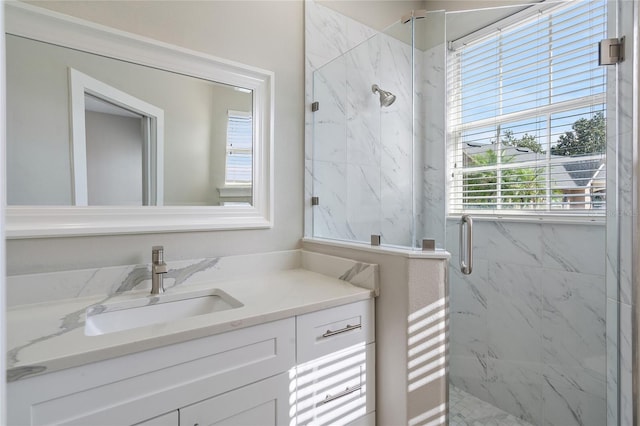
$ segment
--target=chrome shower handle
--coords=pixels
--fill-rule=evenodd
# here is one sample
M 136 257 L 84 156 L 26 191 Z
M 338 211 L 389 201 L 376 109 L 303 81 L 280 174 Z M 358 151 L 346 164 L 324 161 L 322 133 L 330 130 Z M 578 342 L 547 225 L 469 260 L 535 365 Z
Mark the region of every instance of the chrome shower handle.
M 459 234 L 460 266 L 461 272 L 466 275 L 471 274 L 473 266 L 473 221 L 470 215 L 465 214 L 461 217 Z M 464 239 L 465 229 L 466 231 L 466 248 L 465 245 L 465 237 Z M 467 249 L 463 251 L 463 247 Z M 466 257 L 462 255 L 466 253 Z

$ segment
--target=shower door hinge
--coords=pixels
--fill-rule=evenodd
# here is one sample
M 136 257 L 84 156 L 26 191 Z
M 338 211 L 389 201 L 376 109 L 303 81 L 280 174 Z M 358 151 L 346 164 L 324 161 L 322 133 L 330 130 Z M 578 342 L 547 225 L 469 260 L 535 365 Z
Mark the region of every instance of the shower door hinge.
M 318 196 L 314 196 L 312 197 L 311 198 L 311 205 L 314 206 L 319 205 L 319 198 Z
M 425 251 L 435 251 L 435 240 L 433 239 L 423 239 L 422 242 L 422 250 Z
M 624 36 L 620 38 L 616 38 L 604 39 L 599 42 L 599 65 L 614 65 L 624 61 L 625 57 L 624 56 L 625 38 Z
M 311 106 L 312 108 L 312 112 L 315 112 L 319 110 L 319 103 L 320 102 L 316 101 L 314 102 L 313 102 Z

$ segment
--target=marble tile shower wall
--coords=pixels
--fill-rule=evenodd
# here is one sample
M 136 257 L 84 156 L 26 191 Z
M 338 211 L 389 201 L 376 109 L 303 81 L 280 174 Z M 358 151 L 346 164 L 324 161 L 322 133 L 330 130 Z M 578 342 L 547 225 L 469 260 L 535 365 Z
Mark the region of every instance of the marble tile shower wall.
M 426 19 L 416 21 L 416 25 L 426 25 L 429 32 L 423 36 L 435 46 L 423 50 L 416 49 L 416 101 L 415 106 L 416 152 L 416 169 L 421 172 L 416 180 L 417 210 L 417 239 L 434 239 L 438 248 L 445 248 L 446 214 L 446 153 L 445 134 L 446 112 L 446 48 L 444 12 L 432 12 Z
M 307 207 L 312 196 L 318 196 L 321 203 L 312 210 L 308 207 L 305 216 L 305 235 L 368 242 L 372 234 L 381 234 L 384 243 L 406 245 L 411 244 L 413 211 L 412 194 L 412 139 L 413 125 L 412 48 L 408 44 L 374 30 L 312 1 L 306 1 L 306 105 L 316 101 L 320 103 L 320 109 L 313 113 L 308 109 L 306 115 L 305 186 Z M 396 101 L 390 107 L 381 108 L 377 96 L 370 91 L 373 83 L 396 95 Z
M 612 80 L 617 79 L 617 91 L 608 90 L 608 103 L 617 107 L 608 113 L 608 127 L 614 117 L 617 119 L 617 141 L 608 144 L 607 157 L 607 169 L 617 171 L 607 174 L 607 313 L 608 389 L 608 424 L 634 425 L 633 412 L 634 399 L 633 384 L 633 313 L 635 306 L 633 278 L 632 274 L 638 253 L 634 249 L 634 241 L 637 237 L 633 230 L 638 210 L 634 206 L 636 195 L 634 187 L 635 151 L 638 131 L 634 123 L 633 95 L 638 92 L 634 85 L 634 63 L 637 64 L 638 46 L 634 45 L 626 55 L 626 60 L 617 66 L 615 72 L 608 72 L 608 85 L 613 86 Z M 637 2 L 619 1 L 615 4 L 618 14 L 609 14 L 610 37 L 628 36 L 637 33 Z M 617 187 L 617 191 L 609 190 Z M 615 397 L 619 393 L 619 399 Z
M 606 369 L 605 326 L 606 311 L 604 227 L 595 225 L 564 225 L 487 222 L 476 221 L 474 228 L 474 272 L 468 276 L 461 275 L 458 266 L 458 223 L 450 219 L 447 230 L 448 248 L 452 253 L 450 273 L 451 351 L 450 377 L 453 384 L 502 409 L 536 425 L 584 425 L 601 426 L 606 424 Z

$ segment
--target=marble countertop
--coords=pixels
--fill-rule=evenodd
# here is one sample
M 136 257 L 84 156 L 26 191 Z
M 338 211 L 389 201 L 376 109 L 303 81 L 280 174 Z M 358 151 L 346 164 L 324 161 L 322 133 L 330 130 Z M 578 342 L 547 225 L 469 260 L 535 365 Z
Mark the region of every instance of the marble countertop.
M 288 269 L 278 270 L 265 270 L 258 265 L 253 274 L 246 274 L 234 279 L 228 269 L 218 268 L 212 276 L 213 265 L 226 262 L 197 262 L 209 265 L 199 278 L 181 281 L 177 279 L 170 280 L 166 295 L 188 293 L 216 288 L 225 292 L 242 303 L 242 307 L 157 324 L 94 336 L 85 335 L 86 311 L 90 306 L 150 298 L 147 280 L 127 290 L 35 303 L 10 306 L 7 312 L 7 381 L 13 381 L 32 376 L 221 333 L 374 297 L 377 290 L 377 266 L 301 251 L 284 252 Z M 25 282 L 37 282 L 33 275 L 27 280 L 15 280 L 14 285 L 25 286 Z M 225 264 L 243 264 L 237 259 Z M 50 278 L 55 282 L 55 277 L 44 277 L 38 274 L 40 279 Z

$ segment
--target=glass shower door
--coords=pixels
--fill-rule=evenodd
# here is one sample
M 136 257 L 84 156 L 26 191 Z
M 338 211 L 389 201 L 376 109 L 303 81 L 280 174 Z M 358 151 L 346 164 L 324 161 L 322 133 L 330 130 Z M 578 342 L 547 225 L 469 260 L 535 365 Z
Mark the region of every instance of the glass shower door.
M 457 215 L 448 218 L 450 265 L 450 422 L 488 423 L 499 419 L 525 425 L 626 425 L 618 419 L 618 291 L 619 239 L 620 186 L 632 178 L 621 175 L 620 158 L 630 153 L 617 138 L 619 102 L 615 68 L 598 68 L 597 41 L 606 36 L 606 23 L 616 22 L 616 2 L 594 1 L 572 1 L 548 9 L 542 4 L 508 12 L 508 19 L 492 26 L 506 9 L 486 9 L 447 14 L 447 35 L 451 48 L 447 65 L 450 75 L 448 99 L 460 106 L 448 120 L 458 126 L 448 134 L 450 170 L 461 185 L 451 201 Z M 474 270 L 470 276 L 460 273 L 458 240 L 459 212 L 474 214 Z M 483 419 L 473 419 L 469 413 L 485 411 Z M 525 40 L 511 45 L 506 42 L 519 37 Z M 468 27 L 467 34 L 453 31 Z M 465 70 L 464 54 L 470 64 Z M 609 26 L 609 36 L 617 33 Z

